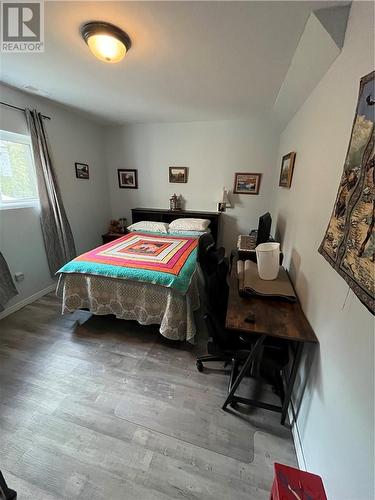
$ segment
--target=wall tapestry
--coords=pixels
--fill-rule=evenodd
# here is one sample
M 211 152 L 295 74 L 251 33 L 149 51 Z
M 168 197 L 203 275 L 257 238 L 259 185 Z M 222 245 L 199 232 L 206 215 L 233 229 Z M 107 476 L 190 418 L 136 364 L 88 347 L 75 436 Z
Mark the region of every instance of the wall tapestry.
M 374 225 L 375 194 L 374 185 L 374 122 L 375 100 L 374 91 L 375 71 L 361 79 L 357 107 L 342 176 L 332 215 L 319 251 L 331 265 L 346 281 L 350 287 L 366 307 L 374 314 L 374 290 L 375 286 L 374 273 L 375 242 Z

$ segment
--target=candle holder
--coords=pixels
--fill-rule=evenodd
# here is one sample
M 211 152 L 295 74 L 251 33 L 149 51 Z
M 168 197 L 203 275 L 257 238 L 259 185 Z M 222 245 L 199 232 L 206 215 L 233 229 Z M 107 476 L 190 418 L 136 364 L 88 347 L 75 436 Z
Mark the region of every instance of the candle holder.
M 169 202 L 170 210 L 173 211 L 177 211 L 181 210 L 181 204 L 180 197 L 178 196 L 174 193 L 172 197 L 170 198 Z

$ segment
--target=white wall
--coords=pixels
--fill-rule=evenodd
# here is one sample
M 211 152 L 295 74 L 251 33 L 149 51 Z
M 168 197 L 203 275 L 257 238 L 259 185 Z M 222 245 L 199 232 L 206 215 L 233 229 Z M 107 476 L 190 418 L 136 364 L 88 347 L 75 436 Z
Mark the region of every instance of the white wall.
M 352 7 L 343 51 L 300 110 L 282 133 L 278 158 L 290 151 L 296 151 L 296 165 L 291 189 L 276 188 L 274 215 L 283 238 L 283 248 L 286 255 L 286 263 L 290 265 L 304 310 L 320 341 L 320 347 L 313 362 L 298 419 L 298 426 L 307 468 L 323 477 L 329 499 L 334 500 L 369 500 L 374 498 L 374 318 L 351 291 L 347 298 L 348 288 L 345 282 L 317 252 L 325 231 L 335 200 L 350 136 L 356 105 L 360 78 L 374 69 L 373 34 L 373 8 L 370 3 L 355 2 Z
M 270 194 L 274 180 L 273 167 L 278 141 L 278 136 L 272 126 L 264 120 L 256 118 L 246 121 L 232 121 L 144 124 L 114 127 L 107 130 L 106 164 L 109 170 L 110 194 L 113 217 L 125 216 L 131 221 L 130 209 L 136 207 L 159 208 L 168 208 L 171 195 L 175 192 L 186 199 L 186 209 L 216 211 L 224 186 L 233 190 L 234 172 L 259 172 L 263 174 L 259 195 L 231 195 L 235 208 L 229 209 L 221 217 L 221 238 L 228 250 L 235 246 L 237 235 L 257 226 L 259 216 L 270 208 Z M 138 168 L 139 189 L 118 189 L 117 168 Z M 168 166 L 184 166 L 189 168 L 187 184 L 170 184 L 168 180 Z
M 101 235 L 106 229 L 110 215 L 108 193 L 107 175 L 103 159 L 103 130 L 101 126 L 65 107 L 55 104 L 50 101 L 1 85 L 0 90 L 1 101 L 22 107 L 34 107 L 46 115 L 50 116 L 52 120 L 45 120 L 55 167 L 62 194 L 63 200 L 76 242 L 77 252 L 81 253 L 98 245 L 101 241 Z M 13 305 L 40 291 L 53 283 L 48 270 L 37 209 L 29 208 L 23 209 L 0 210 L 0 247 L 13 273 L 20 271 L 25 273 L 25 280 L 16 284 L 20 294 L 8 303 L 8 307 Z M 20 133 L 28 133 L 24 113 L 0 106 L 0 128 Z M 76 179 L 74 165 L 76 161 L 90 164 L 90 180 Z

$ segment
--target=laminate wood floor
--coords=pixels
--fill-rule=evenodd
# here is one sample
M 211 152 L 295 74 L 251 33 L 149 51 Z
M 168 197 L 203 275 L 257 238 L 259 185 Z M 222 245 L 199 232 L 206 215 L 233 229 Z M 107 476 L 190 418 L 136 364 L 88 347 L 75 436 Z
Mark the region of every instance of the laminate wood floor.
M 223 412 L 218 404 L 225 398 L 228 376 L 219 364 L 213 369 L 198 374 L 195 367 L 195 355 L 205 350 L 205 340 L 203 336 L 196 347 L 175 345 L 162 339 L 156 326 L 147 327 L 106 317 L 95 317 L 82 311 L 66 316 L 60 315 L 60 300 L 50 294 L 0 321 L 0 467 L 10 487 L 17 490 L 19 500 L 85 499 L 90 500 L 166 500 L 174 499 L 209 500 L 254 500 L 269 499 L 274 460 L 296 466 L 296 459 L 290 431 L 279 424 L 280 415 L 258 409 L 235 415 Z

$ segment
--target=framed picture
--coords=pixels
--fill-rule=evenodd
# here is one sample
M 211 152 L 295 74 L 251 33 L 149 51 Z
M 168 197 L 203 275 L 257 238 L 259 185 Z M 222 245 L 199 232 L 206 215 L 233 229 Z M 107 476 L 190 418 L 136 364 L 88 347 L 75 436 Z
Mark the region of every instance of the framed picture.
M 282 160 L 281 169 L 280 173 L 279 186 L 284 187 L 290 188 L 292 180 L 294 165 L 296 153 L 294 152 L 290 152 L 290 153 L 284 156 L 283 156 Z
M 119 186 L 120 188 L 133 189 L 137 189 L 138 187 L 137 170 L 135 169 L 118 169 L 118 178 Z
M 261 178 L 262 173 L 235 173 L 235 177 L 234 188 L 233 193 L 240 194 L 252 194 L 256 195 L 259 194 L 259 190 Z
M 89 166 L 86 164 L 76 162 L 75 165 L 76 178 L 83 179 L 89 179 Z
M 172 183 L 187 183 L 187 167 L 169 167 L 169 182 Z

